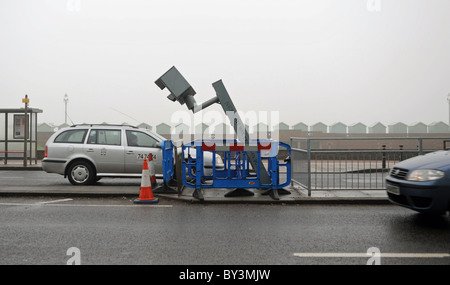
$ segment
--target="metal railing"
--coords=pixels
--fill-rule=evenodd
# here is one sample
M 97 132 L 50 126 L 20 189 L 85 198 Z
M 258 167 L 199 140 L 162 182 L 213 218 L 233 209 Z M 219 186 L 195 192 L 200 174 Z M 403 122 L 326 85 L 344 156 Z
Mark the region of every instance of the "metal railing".
M 298 138 L 294 137 L 289 140 L 292 151 L 291 164 L 291 172 L 292 182 L 308 190 L 308 195 L 311 196 L 311 191 L 318 190 L 382 190 L 386 189 L 385 178 L 390 168 L 400 161 L 419 155 L 438 150 L 446 149 L 447 138 Z

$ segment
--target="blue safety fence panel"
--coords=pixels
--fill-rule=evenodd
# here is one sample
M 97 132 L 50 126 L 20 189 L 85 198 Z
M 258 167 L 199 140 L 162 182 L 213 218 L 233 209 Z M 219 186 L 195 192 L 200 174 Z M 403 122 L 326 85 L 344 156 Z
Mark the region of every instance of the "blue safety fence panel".
M 162 163 L 163 175 L 163 179 L 166 184 L 171 180 L 173 179 L 174 175 L 174 155 L 173 142 L 170 140 L 164 140 L 166 141 L 162 141 L 161 145 L 162 153 Z
M 244 145 L 235 140 L 231 141 L 205 140 L 199 140 L 188 143 L 182 147 L 183 156 L 182 167 L 182 181 L 185 186 L 197 189 L 210 188 L 246 188 L 279 189 L 288 186 L 291 180 L 291 164 L 289 158 L 283 162 L 278 161 L 277 155 L 280 147 L 286 149 L 290 157 L 291 153 L 291 149 L 289 145 L 278 141 L 257 140 Z M 260 180 L 261 166 L 263 162 L 268 167 L 267 171 L 271 179 L 269 184 L 262 184 Z M 255 152 L 257 156 L 257 169 L 252 169 L 248 157 L 248 152 Z M 282 184 L 279 179 L 280 171 L 279 170 L 285 168 L 286 178 Z M 216 154 L 220 154 L 223 161 L 217 161 Z

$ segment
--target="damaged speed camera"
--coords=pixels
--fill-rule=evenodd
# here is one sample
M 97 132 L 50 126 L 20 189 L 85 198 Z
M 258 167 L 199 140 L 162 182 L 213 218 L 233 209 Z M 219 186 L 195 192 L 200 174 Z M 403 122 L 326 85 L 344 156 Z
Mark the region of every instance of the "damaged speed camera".
M 155 82 L 156 85 L 162 89 L 166 88 L 172 93 L 166 97 L 174 102 L 178 101 L 181 105 L 186 104 L 189 110 L 191 110 L 196 106 L 196 102 L 193 97 L 196 93 L 192 87 L 175 67 L 173 66 L 157 80 Z

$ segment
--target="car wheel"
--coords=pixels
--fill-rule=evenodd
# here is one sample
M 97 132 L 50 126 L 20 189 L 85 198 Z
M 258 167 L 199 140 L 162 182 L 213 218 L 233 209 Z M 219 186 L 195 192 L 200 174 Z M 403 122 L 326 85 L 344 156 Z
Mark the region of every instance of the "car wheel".
M 76 161 L 69 166 L 68 171 L 68 178 L 71 184 L 76 185 L 87 185 L 91 184 L 96 181 L 96 177 L 95 170 L 91 163 L 84 161 Z

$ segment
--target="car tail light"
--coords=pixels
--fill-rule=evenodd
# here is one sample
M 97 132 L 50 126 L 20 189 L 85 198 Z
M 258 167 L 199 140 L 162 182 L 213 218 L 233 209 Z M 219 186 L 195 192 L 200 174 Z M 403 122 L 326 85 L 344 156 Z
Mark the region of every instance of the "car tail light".
M 45 150 L 44 157 L 47 157 L 48 153 L 48 148 L 49 147 L 45 146 Z

